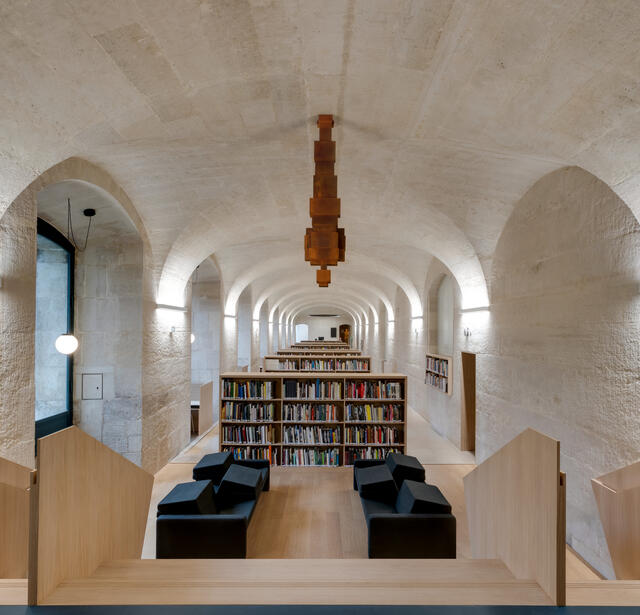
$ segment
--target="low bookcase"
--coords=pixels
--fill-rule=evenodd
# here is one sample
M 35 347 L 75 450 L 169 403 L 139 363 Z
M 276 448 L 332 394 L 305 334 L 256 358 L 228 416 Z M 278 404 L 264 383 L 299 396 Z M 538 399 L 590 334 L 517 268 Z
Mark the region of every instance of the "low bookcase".
M 351 465 L 359 458 L 383 459 L 391 452 L 406 452 L 406 417 L 407 377 L 401 374 L 383 374 L 331 372 L 291 372 L 286 374 L 234 372 L 220 375 L 220 450 L 231 450 L 236 458 L 251 459 L 269 459 L 273 465 L 300 466 L 338 466 Z
M 265 356 L 263 360 L 263 367 L 264 371 L 329 372 L 337 371 L 344 372 L 371 372 L 370 368 L 371 362 L 370 357 L 348 354 L 335 355 L 315 354 L 294 355 L 270 356 Z
M 448 395 L 452 395 L 452 357 L 434 354 L 426 354 L 425 383 Z

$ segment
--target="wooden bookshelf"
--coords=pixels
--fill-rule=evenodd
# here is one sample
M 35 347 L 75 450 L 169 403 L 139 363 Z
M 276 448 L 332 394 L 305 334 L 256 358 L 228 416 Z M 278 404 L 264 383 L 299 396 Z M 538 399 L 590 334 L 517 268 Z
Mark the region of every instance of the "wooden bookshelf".
M 265 372 L 273 371 L 322 372 L 329 371 L 352 372 L 371 372 L 371 362 L 370 357 L 348 354 L 333 355 L 321 354 L 304 354 L 302 355 L 291 355 L 265 356 L 263 359 L 263 368 Z
M 452 369 L 453 364 L 452 357 L 448 356 L 433 354 L 426 354 L 425 371 L 425 384 L 426 384 L 447 395 L 452 395 L 453 372 Z
M 324 349 L 306 349 L 288 348 L 279 350 L 275 353 L 282 356 L 299 355 L 311 355 L 334 356 L 352 355 L 357 356 L 361 355 L 362 351 L 354 349 L 348 348 Z
M 315 342 L 304 342 L 293 344 L 290 348 L 297 349 L 307 349 L 316 350 L 325 349 L 329 350 L 336 349 L 344 349 L 349 350 L 350 346 L 343 342 L 319 341 Z
M 355 458 L 383 458 L 392 451 L 405 453 L 406 449 L 406 419 L 407 377 L 401 374 L 378 374 L 347 372 L 287 372 L 281 375 L 273 372 L 233 372 L 220 375 L 220 450 L 232 450 L 235 456 L 242 458 L 268 458 L 273 465 L 318 466 L 337 466 L 352 465 Z M 261 391 L 263 398 L 255 396 Z

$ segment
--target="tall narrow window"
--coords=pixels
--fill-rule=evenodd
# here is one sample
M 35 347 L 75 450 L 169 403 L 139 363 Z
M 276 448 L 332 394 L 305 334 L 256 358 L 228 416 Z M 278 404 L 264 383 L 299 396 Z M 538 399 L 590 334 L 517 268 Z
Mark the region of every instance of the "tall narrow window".
M 453 285 L 452 280 L 449 276 L 445 276 L 439 286 L 437 296 L 437 344 L 439 353 L 445 355 L 452 355 L 453 351 L 453 328 L 454 300 Z
M 38 220 L 36 283 L 35 385 L 36 393 L 35 417 L 36 421 L 36 438 L 42 437 L 72 424 L 73 388 L 72 390 L 73 358 L 58 352 L 55 347 L 56 338 L 63 333 L 73 332 L 73 295 L 74 251 L 72 246 L 58 230 L 42 220 Z

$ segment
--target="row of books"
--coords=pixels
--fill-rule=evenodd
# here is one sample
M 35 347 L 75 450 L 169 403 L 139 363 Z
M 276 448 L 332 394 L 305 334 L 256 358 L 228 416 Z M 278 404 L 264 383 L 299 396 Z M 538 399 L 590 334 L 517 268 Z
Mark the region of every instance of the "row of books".
M 279 449 L 270 446 L 260 447 L 237 447 L 223 446 L 221 450 L 229 450 L 233 452 L 234 459 L 240 460 L 245 459 L 255 460 L 262 459 L 268 459 L 272 465 L 277 465 L 279 460 Z
M 224 403 L 222 410 L 222 420 L 245 421 L 275 421 L 275 405 L 272 403 L 263 404 L 247 403 L 241 403 L 228 401 Z
M 448 378 L 446 377 L 437 375 L 430 372 L 426 372 L 426 382 L 432 386 L 437 388 L 444 393 L 448 393 Z
M 402 444 L 402 430 L 395 428 L 380 426 L 369 426 L 365 427 L 357 426 L 353 426 L 345 428 L 345 444 Z
M 426 369 L 429 371 L 436 372 L 443 376 L 448 376 L 449 360 L 445 359 L 440 359 L 430 356 L 426 356 Z
M 337 406 L 333 404 L 291 404 L 285 403 L 283 406 L 283 421 L 337 421 Z
M 223 442 L 228 442 L 254 444 L 270 444 L 273 440 L 273 430 L 271 425 L 262 425 L 246 426 L 242 425 L 236 426 L 229 426 L 227 425 L 223 427 Z
M 327 427 L 313 426 L 293 425 L 283 427 L 282 434 L 282 442 L 285 444 L 337 444 L 341 442 L 340 427 Z
M 291 367 L 287 366 L 293 361 L 288 360 L 281 364 L 281 370 L 294 369 L 324 371 L 361 371 L 370 369 L 368 360 L 350 359 L 336 359 L 330 358 L 328 359 L 301 359 L 295 362 L 298 364 Z
M 292 399 L 340 399 L 342 391 L 342 383 L 339 381 L 325 381 L 317 379 L 315 380 L 284 380 L 284 397 Z
M 354 382 L 347 383 L 346 397 L 357 399 L 402 399 L 402 387 L 400 382 L 368 381 Z
M 340 461 L 339 453 L 339 449 L 335 448 L 331 449 L 301 448 L 284 448 L 282 452 L 282 466 L 306 466 L 310 465 L 317 466 L 338 466 Z
M 388 454 L 392 452 L 402 453 L 402 449 L 390 448 L 364 447 L 354 448 L 346 447 L 345 450 L 345 454 L 344 465 L 353 465 L 356 459 L 385 459 Z
M 371 404 L 347 404 L 345 408 L 345 421 L 361 421 L 365 422 L 386 421 L 404 421 L 402 407 L 396 404 L 373 405 Z
M 298 361 L 295 359 L 283 359 L 285 360 L 280 360 L 278 365 L 278 369 L 283 370 L 295 370 L 299 369 Z
M 258 398 L 269 399 L 274 398 L 275 388 L 275 382 L 262 380 L 250 380 L 246 381 L 226 380 L 223 381 L 223 397 L 242 398 L 240 399 L 253 398 Z

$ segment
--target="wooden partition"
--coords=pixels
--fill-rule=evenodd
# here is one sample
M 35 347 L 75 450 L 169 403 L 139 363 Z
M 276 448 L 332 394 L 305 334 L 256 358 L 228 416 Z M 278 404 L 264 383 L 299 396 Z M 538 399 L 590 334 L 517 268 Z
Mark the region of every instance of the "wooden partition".
M 535 580 L 557 605 L 565 605 L 565 492 L 564 477 L 559 468 L 559 442 L 531 429 L 527 429 L 480 465 L 464 478 L 464 486 L 472 553 L 474 558 L 501 559 L 517 578 Z
M 30 562 L 29 579 L 29 604 L 40 603 L 64 580 L 76 579 L 88 576 L 103 562 L 122 559 L 139 559 L 141 555 L 153 482 L 153 476 L 76 427 L 70 427 L 39 440 L 37 467 L 38 500 L 37 531 L 31 533 L 32 551 L 38 555 Z
M 198 435 L 203 434 L 210 429 L 213 424 L 213 381 L 201 385 L 200 390 L 200 404 L 198 412 Z
M 640 461 L 592 480 L 592 486 L 617 580 L 640 580 Z
M 29 468 L 5 459 L 0 458 L 0 579 L 27 579 L 29 538 L 30 503 L 31 487 L 35 480 L 35 471 Z

